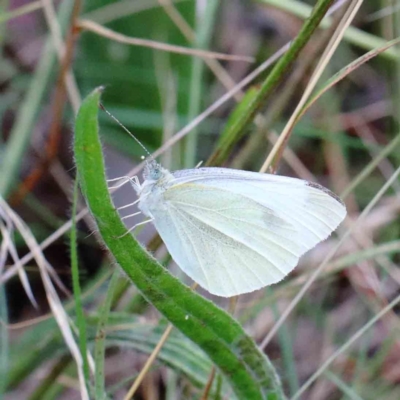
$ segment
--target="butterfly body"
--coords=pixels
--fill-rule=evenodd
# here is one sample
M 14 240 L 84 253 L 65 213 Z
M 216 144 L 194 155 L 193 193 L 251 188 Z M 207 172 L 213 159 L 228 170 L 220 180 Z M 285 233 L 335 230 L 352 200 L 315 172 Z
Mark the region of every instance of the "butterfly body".
M 139 197 L 139 209 L 153 220 L 155 226 L 173 258 L 183 271 L 212 294 L 227 297 L 253 291 L 281 280 L 296 266 L 301 255 L 329 236 L 346 215 L 345 207 L 338 197 L 320 185 L 293 178 L 222 168 L 201 168 L 170 172 L 154 161 L 148 161 L 145 171 L 143 183 L 135 187 Z

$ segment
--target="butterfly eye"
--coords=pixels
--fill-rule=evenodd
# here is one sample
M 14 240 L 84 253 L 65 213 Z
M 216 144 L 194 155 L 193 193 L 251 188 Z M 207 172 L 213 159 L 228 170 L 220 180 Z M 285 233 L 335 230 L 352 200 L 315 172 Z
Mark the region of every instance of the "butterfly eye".
M 161 167 L 156 161 L 152 160 L 146 162 L 146 164 L 143 175 L 144 179 L 156 180 L 160 179 L 162 175 L 162 171 Z
M 161 177 L 161 171 L 159 167 L 154 168 L 151 172 L 151 175 L 152 179 L 157 180 Z

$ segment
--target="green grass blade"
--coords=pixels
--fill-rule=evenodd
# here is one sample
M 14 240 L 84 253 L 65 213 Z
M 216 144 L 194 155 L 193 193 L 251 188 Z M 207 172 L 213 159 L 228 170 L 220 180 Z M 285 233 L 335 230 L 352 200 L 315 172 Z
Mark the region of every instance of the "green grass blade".
M 250 87 L 245 93 L 243 97 L 231 113 L 223 131 L 222 131 L 215 149 L 206 164 L 208 165 L 217 166 L 221 165 L 228 158 L 231 151 L 234 146 L 241 138 L 244 132 L 235 132 L 232 128 L 237 124 L 239 120 L 246 111 L 251 103 L 255 100 L 258 93 L 257 87 Z
M 119 272 L 115 271 L 111 278 L 104 304 L 101 308 L 101 312 L 99 318 L 95 343 L 95 363 L 96 367 L 95 380 L 95 396 L 96 400 L 102 400 L 106 398 L 105 391 L 105 377 L 104 373 L 105 351 L 105 328 L 107 323 L 114 294 L 118 281 Z
M 192 59 L 189 104 L 188 119 L 192 120 L 199 114 L 201 110 L 204 87 L 204 62 L 201 58 L 195 57 Z M 197 18 L 194 44 L 196 48 L 207 49 L 209 46 L 213 31 L 219 4 L 219 0 L 213 0 L 205 3 L 205 9 L 201 15 L 201 19 Z M 197 164 L 196 160 L 198 145 L 198 139 L 199 133 L 198 129 L 194 129 L 185 139 L 184 168 L 192 168 Z
M 345 199 L 350 193 L 354 192 L 355 188 L 368 177 L 384 158 L 388 156 L 389 154 L 400 146 L 400 133 L 397 133 L 393 139 L 382 149 L 380 153 L 371 160 L 349 184 L 343 191 L 340 195 L 341 199 Z
M 35 389 L 31 395 L 30 395 L 28 400 L 43 400 L 48 399 L 57 398 L 56 395 L 61 393 L 63 388 L 59 385 L 55 384 L 58 380 L 61 374 L 66 374 L 68 368 L 73 367 L 72 362 L 70 355 L 66 352 L 52 367 L 50 371 L 45 378 L 42 378 L 40 384 Z
M 332 0 L 318 0 L 310 16 L 305 22 L 296 38 L 292 42 L 288 50 L 285 54 L 274 67 L 262 84 L 255 98 L 249 103 L 247 108 L 243 111 L 241 117 L 236 119 L 235 124 L 231 125 L 227 130 L 226 135 L 233 138 L 238 137 L 244 129 L 248 128 L 256 115 L 262 108 L 277 86 L 282 80 L 297 58 L 302 49 L 304 48 L 317 28 L 320 22 L 333 2 Z
M 386 40 L 378 36 L 374 35 L 352 26 L 347 28 L 343 38 L 343 39 L 350 44 L 355 45 L 363 49 L 368 50 L 385 45 Z M 273 6 L 290 13 L 300 18 L 307 19 L 312 11 L 312 7 L 304 2 L 289 0 L 281 1 L 283 0 L 258 0 L 258 2 Z M 400 52 L 393 48 L 384 53 L 381 54 L 381 56 L 391 60 L 398 60 L 400 57 Z M 322 19 L 320 27 L 326 29 L 331 25 L 332 19 L 330 17 Z
M 337 386 L 345 395 L 347 399 L 352 400 L 363 400 L 363 398 L 357 394 L 353 388 L 351 387 L 338 376 L 330 371 L 325 371 L 324 375 L 327 378 Z
M 79 332 L 79 346 L 83 361 L 83 371 L 85 378 L 86 384 L 89 388 L 89 377 L 90 379 L 89 366 L 87 356 L 87 344 L 86 325 L 81 296 L 81 289 L 79 279 L 79 270 L 77 246 L 77 237 L 76 216 L 78 197 L 78 181 L 76 180 L 74 184 L 72 215 L 72 225 L 70 235 L 71 272 L 72 276 L 73 293 L 75 302 L 75 308 L 77 325 Z
M 251 338 L 246 335 L 242 327 L 228 314 L 194 292 L 175 278 L 143 249 L 141 245 L 130 235 L 125 235 L 126 229 L 112 203 L 107 187 L 100 141 L 98 135 L 97 113 L 101 90 L 97 89 L 85 99 L 78 114 L 75 132 L 75 157 L 81 188 L 90 209 L 95 218 L 102 238 L 118 263 L 147 300 L 155 307 L 178 329 L 195 343 L 206 353 L 225 376 L 239 398 L 252 399 L 283 399 L 284 397 L 277 374 L 268 359 L 259 349 Z

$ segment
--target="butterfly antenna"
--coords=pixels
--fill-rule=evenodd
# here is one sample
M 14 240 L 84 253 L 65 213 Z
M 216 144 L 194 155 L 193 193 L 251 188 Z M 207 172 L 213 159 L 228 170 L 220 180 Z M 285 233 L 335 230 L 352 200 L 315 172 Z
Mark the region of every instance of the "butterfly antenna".
M 152 155 L 146 148 L 133 133 L 130 132 L 119 120 L 114 116 L 100 103 L 99 105 L 102 110 L 112 119 L 125 131 L 137 142 L 149 157 L 151 160 L 155 160 L 154 159 Z

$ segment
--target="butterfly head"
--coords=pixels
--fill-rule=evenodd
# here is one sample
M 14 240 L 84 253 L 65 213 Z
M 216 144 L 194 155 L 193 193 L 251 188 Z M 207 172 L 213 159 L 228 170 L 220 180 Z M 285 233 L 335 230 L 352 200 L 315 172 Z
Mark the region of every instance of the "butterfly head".
M 168 170 L 164 168 L 158 163 L 153 159 L 147 159 L 143 174 L 144 181 L 142 187 L 158 187 L 166 189 L 170 185 L 173 180 L 173 176 Z
M 163 175 L 164 168 L 158 163 L 153 159 L 149 159 L 151 160 L 146 160 L 146 163 L 143 174 L 143 178 L 146 180 L 154 181 L 158 181 Z
M 147 159 L 143 174 L 144 181 L 137 192 L 140 200 L 138 206 L 141 211 L 146 215 L 151 216 L 150 210 L 153 208 L 159 208 L 162 204 L 162 195 L 174 179 L 172 174 L 153 159 Z

